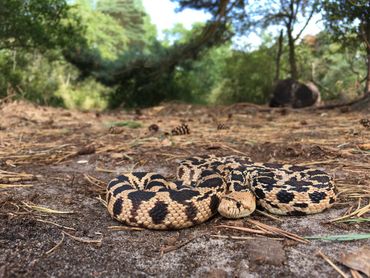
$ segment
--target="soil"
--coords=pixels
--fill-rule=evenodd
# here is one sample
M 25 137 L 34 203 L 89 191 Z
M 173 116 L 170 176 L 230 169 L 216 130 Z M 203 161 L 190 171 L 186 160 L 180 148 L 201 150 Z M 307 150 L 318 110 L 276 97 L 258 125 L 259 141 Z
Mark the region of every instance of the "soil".
M 334 177 L 340 196 L 334 207 L 320 214 L 301 217 L 272 216 L 256 212 L 250 218 L 259 222 L 303 237 L 369 233 L 370 222 L 348 222 L 330 221 L 369 204 L 370 156 L 370 129 L 360 124 L 360 120 L 370 116 L 362 113 L 339 110 L 312 110 L 270 109 L 260 106 L 241 104 L 225 107 L 205 107 L 172 103 L 148 109 L 132 111 L 119 111 L 107 113 L 70 111 L 18 102 L 13 102 L 0 106 L 0 277 L 145 277 L 149 276 L 170 277 L 338 277 L 339 273 L 318 253 L 324 254 L 349 276 L 351 270 L 340 263 L 342 255 L 370 244 L 370 240 L 336 241 L 310 240 L 304 243 L 276 234 L 260 234 L 221 227 L 227 225 L 258 230 L 247 218 L 233 221 L 217 216 L 198 226 L 177 231 L 134 230 L 111 219 L 104 205 L 105 184 L 119 173 L 135 170 L 155 171 L 173 179 L 177 163 L 182 158 L 201 154 L 234 155 L 246 155 L 259 162 L 277 162 L 306 165 L 326 170 Z M 185 122 L 190 127 L 190 134 L 181 136 L 169 136 L 171 129 Z M 362 215 L 357 213 L 354 217 L 370 218 L 369 208 Z M 156 124 L 158 129 L 149 126 Z

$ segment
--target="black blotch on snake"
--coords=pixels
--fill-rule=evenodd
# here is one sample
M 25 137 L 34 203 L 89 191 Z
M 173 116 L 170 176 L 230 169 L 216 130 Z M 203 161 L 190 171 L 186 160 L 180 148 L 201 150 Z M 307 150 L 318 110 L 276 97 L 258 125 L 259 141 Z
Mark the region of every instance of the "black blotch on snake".
M 300 192 L 305 192 L 309 191 L 309 190 L 313 183 L 301 180 L 297 180 L 297 178 L 295 177 L 293 177 L 288 181 L 285 183 L 293 187 L 295 191 Z
M 220 201 L 219 197 L 217 195 L 213 195 L 211 198 L 210 207 L 212 214 L 218 213 L 217 212 L 217 211 Z
M 127 190 L 132 190 L 133 188 L 132 186 L 125 184 L 127 185 L 121 185 L 113 191 L 113 196 L 117 196 L 120 193 Z
M 147 175 L 147 173 L 145 172 L 133 172 L 132 175 L 140 179 L 141 179 Z
M 308 207 L 308 204 L 306 203 L 297 203 L 292 205 L 295 207 L 304 208 L 306 208 Z
M 263 199 L 265 198 L 265 194 L 262 189 L 258 188 L 255 188 L 254 191 L 255 194 L 258 199 Z
M 121 175 L 119 176 L 118 176 L 114 179 L 110 181 L 107 187 L 107 190 L 111 190 L 109 189 L 111 188 L 119 183 L 126 182 L 130 181 L 129 180 L 126 176 L 122 175 Z
M 308 194 L 312 203 L 319 203 L 328 195 L 324 192 L 313 191 L 315 192 L 311 193 Z
M 188 220 L 194 223 L 196 223 L 195 219 L 197 215 L 198 211 L 197 207 L 192 203 L 188 203 L 186 208 L 185 211 L 186 217 L 187 215 Z
M 294 193 L 289 192 L 284 190 L 279 191 L 276 195 L 277 199 L 282 203 L 287 203 L 291 202 L 294 198 Z
M 113 205 L 113 213 L 114 217 L 115 217 L 121 213 L 122 211 L 122 206 L 123 200 L 120 198 L 116 199 L 116 200 Z
M 201 194 L 197 191 L 193 190 L 184 190 L 178 191 L 174 190 L 170 190 L 169 193 L 171 199 L 179 203 L 183 203 L 192 199 L 192 198 L 197 196 Z
M 149 210 L 149 215 L 151 218 L 154 224 L 161 224 L 168 214 L 168 204 L 165 203 L 161 201 L 157 201 L 152 209 Z

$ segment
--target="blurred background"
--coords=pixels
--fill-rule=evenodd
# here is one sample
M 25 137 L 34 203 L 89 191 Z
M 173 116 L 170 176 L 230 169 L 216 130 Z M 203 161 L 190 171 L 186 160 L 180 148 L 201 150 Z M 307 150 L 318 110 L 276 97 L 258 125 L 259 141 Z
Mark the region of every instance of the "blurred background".
M 277 82 L 285 79 L 314 84 L 320 92 L 322 101 L 348 101 L 369 95 L 370 87 L 370 2 L 365 0 L 357 1 L 267 0 L 257 1 L 223 0 L 32 0 L 8 0 L 0 2 L 0 100 L 15 99 L 25 99 L 38 104 L 85 110 L 103 110 L 117 108 L 137 108 L 157 105 L 162 102 L 173 101 L 207 105 L 246 102 L 261 104 L 269 103 Z

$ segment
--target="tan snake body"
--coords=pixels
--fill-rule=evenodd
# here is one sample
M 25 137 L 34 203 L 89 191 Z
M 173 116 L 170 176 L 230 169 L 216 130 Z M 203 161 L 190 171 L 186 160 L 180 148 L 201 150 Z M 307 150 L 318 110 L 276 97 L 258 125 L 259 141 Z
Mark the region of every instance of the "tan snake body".
M 328 174 L 320 170 L 293 165 L 270 163 L 255 163 L 244 157 L 232 156 L 218 157 L 210 155 L 190 158 L 183 160 L 177 170 L 177 181 L 173 182 L 167 180 L 161 175 L 155 173 L 141 172 L 133 172 L 119 176 L 109 182 L 107 189 L 107 208 L 113 218 L 125 224 L 152 229 L 180 229 L 203 223 L 218 212 L 222 215 L 229 218 L 237 218 L 246 216 L 252 213 L 257 205 L 271 213 L 283 215 L 304 215 L 320 212 L 332 206 L 336 199 L 336 190 L 332 179 Z

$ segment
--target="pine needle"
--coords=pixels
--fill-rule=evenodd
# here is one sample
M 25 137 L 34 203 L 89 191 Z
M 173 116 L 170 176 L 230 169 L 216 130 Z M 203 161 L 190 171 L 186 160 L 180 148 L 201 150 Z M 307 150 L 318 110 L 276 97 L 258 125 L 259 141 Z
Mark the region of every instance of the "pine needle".
M 33 187 L 33 185 L 29 184 L 0 184 L 0 189 L 16 188 L 21 187 Z
M 38 206 L 33 204 L 29 204 L 25 202 L 22 202 L 23 205 L 30 209 L 41 212 L 45 213 L 54 214 L 70 214 L 75 213 L 72 211 L 62 211 L 51 209 L 46 207 Z
M 357 240 L 370 239 L 370 233 L 365 233 L 367 234 L 346 234 L 338 235 L 320 236 L 311 236 L 305 237 L 305 239 L 316 240 L 338 241 L 350 241 Z
M 323 253 L 320 251 L 318 251 L 318 255 L 319 255 L 329 264 L 330 264 L 342 277 L 347 278 L 349 277 L 341 270 L 340 270 L 338 266 L 332 262 L 332 260 Z

